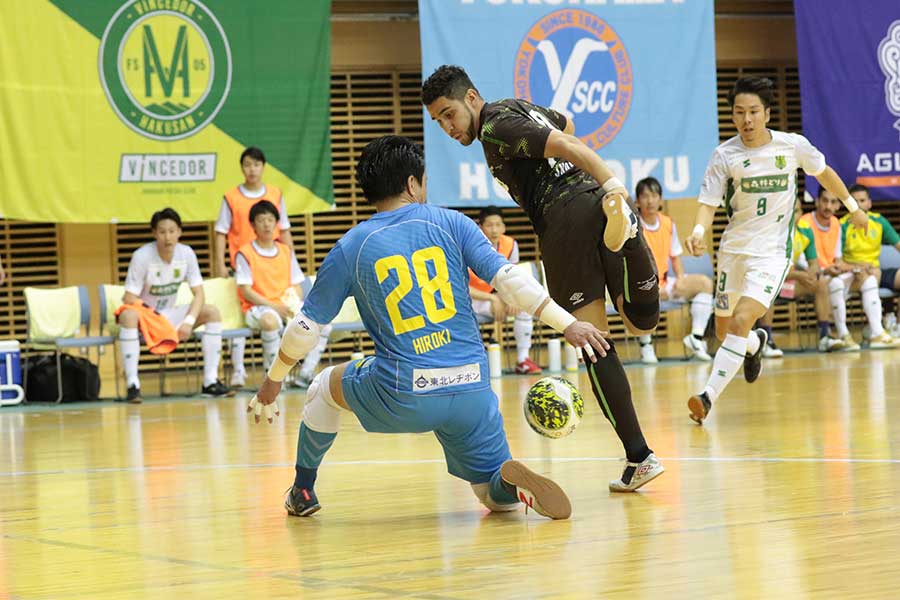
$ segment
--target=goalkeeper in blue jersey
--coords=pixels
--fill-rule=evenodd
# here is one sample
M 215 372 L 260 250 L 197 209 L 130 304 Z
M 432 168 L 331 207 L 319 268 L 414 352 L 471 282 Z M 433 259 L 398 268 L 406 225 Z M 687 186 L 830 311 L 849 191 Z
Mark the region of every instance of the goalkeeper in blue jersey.
M 366 431 L 388 433 L 433 431 L 443 448 L 449 473 L 469 482 L 479 500 L 492 511 L 515 510 L 521 501 L 546 517 L 565 520 L 571 513 L 570 501 L 559 486 L 511 458 L 496 397 L 490 387 L 487 360 L 468 292 L 468 267 L 490 284 L 506 302 L 522 308 L 565 335 L 566 340 L 594 360 L 610 347 L 600 331 L 589 323 L 578 321 L 554 302 L 536 280 L 498 254 L 475 224 L 459 212 L 425 205 L 424 159 L 421 149 L 406 137 L 386 136 L 367 144 L 356 167 L 357 182 L 377 213 L 345 234 L 327 255 L 301 311 L 286 329 L 277 358 L 249 409 L 270 417 L 278 413 L 275 401 L 287 372 L 317 343 L 319 330 L 334 319 L 347 296 L 354 296 L 363 322 L 375 345 L 375 356 L 324 369 L 310 385 L 298 442 L 295 481 L 284 502 L 289 515 L 308 516 L 321 508 L 313 488 L 319 465 L 336 436 L 342 411 L 352 411 Z

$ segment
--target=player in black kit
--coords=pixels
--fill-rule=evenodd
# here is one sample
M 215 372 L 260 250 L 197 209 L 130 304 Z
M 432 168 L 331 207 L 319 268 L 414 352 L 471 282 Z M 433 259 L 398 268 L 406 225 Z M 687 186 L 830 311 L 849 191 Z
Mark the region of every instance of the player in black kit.
M 579 319 L 590 322 L 602 330 L 609 330 L 605 309 L 606 287 L 628 329 L 637 336 L 653 331 L 659 319 L 659 289 L 655 263 L 639 229 L 639 223 L 626 198 L 626 189 L 600 157 L 573 134 L 574 122 L 558 112 L 515 98 L 486 103 L 462 67 L 442 65 L 423 84 L 422 101 L 431 117 L 450 136 L 465 146 L 480 140 L 490 171 L 527 213 L 538 236 L 551 297 Z M 609 483 L 610 492 L 632 492 L 665 471 L 646 443 L 632 403 L 630 386 L 613 344 L 606 357 L 585 361 L 595 397 L 623 444 L 628 461 L 621 477 Z

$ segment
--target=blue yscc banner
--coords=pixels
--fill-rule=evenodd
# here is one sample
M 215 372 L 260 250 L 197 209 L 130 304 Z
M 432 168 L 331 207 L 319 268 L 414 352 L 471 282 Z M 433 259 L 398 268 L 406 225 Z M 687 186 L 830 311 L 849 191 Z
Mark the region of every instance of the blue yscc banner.
M 419 0 L 423 75 L 426 79 L 442 63 L 463 66 L 486 101 L 515 97 L 555 109 L 575 121 L 575 134 L 603 157 L 632 193 L 637 180 L 652 175 L 661 181 L 666 198 L 696 197 L 708 158 L 718 140 L 712 0 L 657 0 L 653 3 L 598 1 L 564 2 L 549 0 Z M 425 144 L 430 202 L 448 207 L 511 203 L 505 190 L 492 179 L 478 142 L 466 148 L 444 134 L 426 115 Z
M 840 0 L 795 0 L 796 20 L 804 134 L 824 153 L 828 162 L 848 185 L 857 182 L 869 186 L 873 199 L 900 199 L 900 2 L 896 0 L 867 0 L 863 3 Z M 813 195 L 818 191 L 818 183 L 808 178 L 807 185 Z

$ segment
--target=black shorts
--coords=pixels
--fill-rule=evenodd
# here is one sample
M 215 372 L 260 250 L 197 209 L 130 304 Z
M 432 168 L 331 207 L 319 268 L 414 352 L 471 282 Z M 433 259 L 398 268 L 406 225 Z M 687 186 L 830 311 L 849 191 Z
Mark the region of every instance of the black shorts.
M 896 268 L 886 268 L 881 270 L 880 287 L 885 288 L 890 290 L 894 290 L 895 288 L 896 275 L 899 269 Z
M 607 219 L 601 204 L 603 193 L 602 188 L 594 192 L 583 193 L 555 203 L 544 215 L 544 226 L 539 235 L 540 249 L 550 295 L 559 305 L 571 312 L 599 299 L 605 299 L 607 289 L 612 300 L 623 294 L 626 279 L 625 266 L 621 253 L 613 253 L 603 244 L 603 235 Z M 640 230 L 641 244 L 646 245 Z

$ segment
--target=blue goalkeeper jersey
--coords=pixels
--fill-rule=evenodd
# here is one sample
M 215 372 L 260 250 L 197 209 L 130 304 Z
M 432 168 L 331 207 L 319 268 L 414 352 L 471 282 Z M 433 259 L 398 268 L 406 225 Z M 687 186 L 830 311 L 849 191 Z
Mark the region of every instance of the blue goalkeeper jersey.
M 469 266 L 483 280 L 490 282 L 507 260 L 497 253 L 474 222 L 458 212 L 426 205 L 414 204 L 383 213 L 377 213 L 345 234 L 326 256 L 301 310 L 307 317 L 320 324 L 332 322 L 348 296 L 354 296 L 364 325 L 374 341 L 378 381 L 388 389 L 415 394 L 452 394 L 489 387 L 487 359 L 469 294 Z

